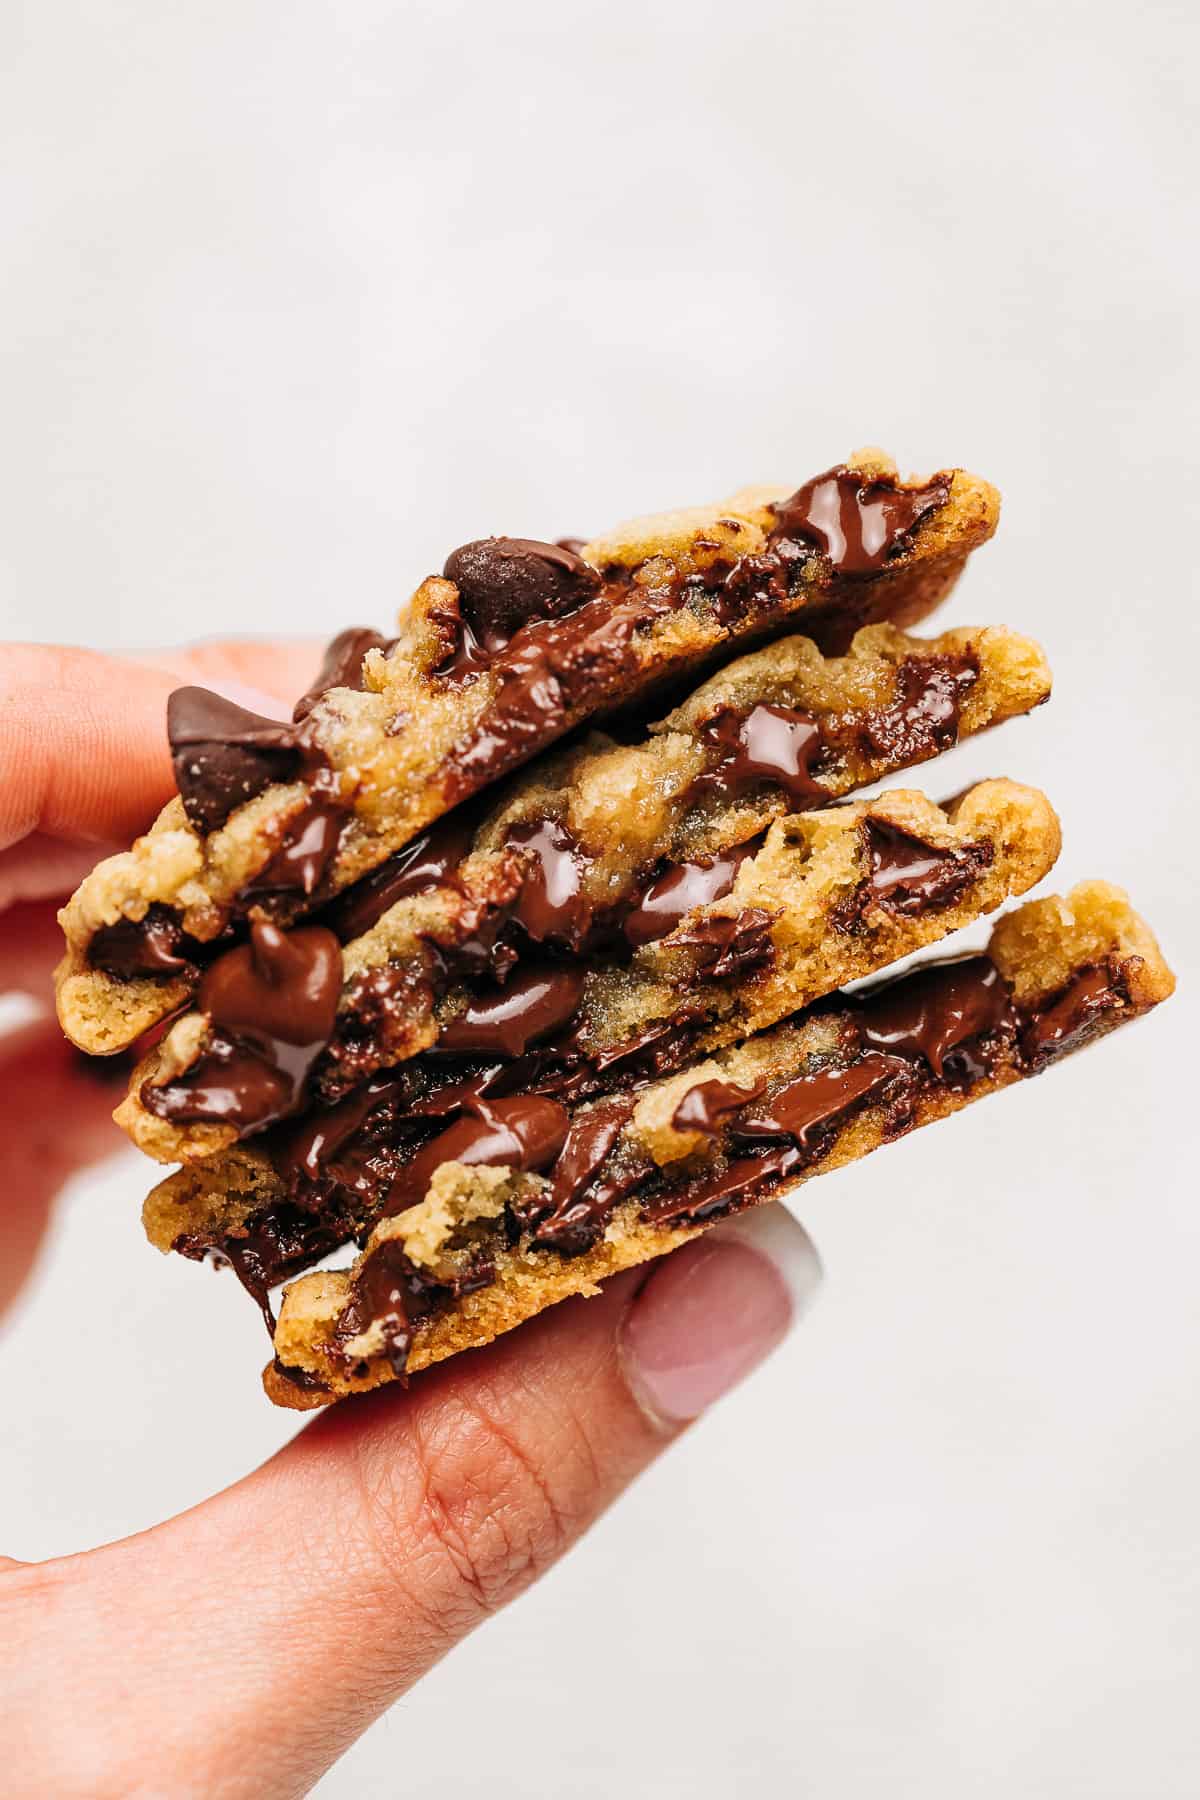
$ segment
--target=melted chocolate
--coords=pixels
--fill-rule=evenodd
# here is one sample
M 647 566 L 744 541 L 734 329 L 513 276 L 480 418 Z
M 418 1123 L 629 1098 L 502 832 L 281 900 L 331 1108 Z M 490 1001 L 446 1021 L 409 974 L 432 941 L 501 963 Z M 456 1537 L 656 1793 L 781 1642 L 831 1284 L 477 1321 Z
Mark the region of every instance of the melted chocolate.
M 756 1114 L 737 1120 L 734 1135 L 746 1141 L 768 1141 L 787 1136 L 801 1151 L 811 1150 L 817 1130 L 884 1087 L 892 1078 L 906 1069 L 900 1058 L 868 1052 L 844 1068 L 824 1068 L 815 1073 L 798 1076 L 785 1083 Z
M 677 945 L 695 951 L 696 972 L 712 979 L 720 979 L 759 965 L 773 956 L 774 951 L 770 936 L 771 914 L 760 908 L 744 908 L 735 916 L 702 919 L 680 931 L 674 941 Z
M 1039 1067 L 1069 1048 L 1074 1048 L 1090 1033 L 1100 1014 L 1126 1004 L 1126 998 L 1113 974 L 1105 967 L 1094 967 L 1077 974 L 1062 992 L 1041 1002 L 1021 1033 L 1021 1048 L 1031 1063 Z
M 758 852 L 764 840 L 764 833 L 710 858 L 671 865 L 651 883 L 625 917 L 622 928 L 627 939 L 635 948 L 658 939 L 674 929 L 689 911 L 726 896 L 731 892 L 741 863 Z
M 862 1043 L 871 1049 L 921 1057 L 939 1079 L 943 1078 L 945 1058 L 965 1042 L 996 1030 L 1009 1012 L 1009 989 L 986 954 L 922 965 L 908 974 L 860 997 L 863 1009 L 858 1019 Z
M 267 900 L 290 900 L 312 897 L 318 890 L 336 853 L 347 814 L 346 804 L 336 794 L 323 788 L 318 776 L 299 812 L 290 820 L 281 844 L 262 869 L 241 890 L 239 898 L 242 905 Z
M 852 575 L 875 573 L 908 548 L 910 534 L 925 517 L 948 502 L 950 489 L 948 478 L 936 478 L 922 488 L 901 488 L 894 477 L 874 478 L 840 465 L 802 485 L 789 499 L 773 506 L 777 521 L 768 543 L 799 538 L 814 545 L 828 559 L 833 570 Z
M 423 1199 L 436 1170 L 444 1163 L 501 1165 L 525 1171 L 544 1169 L 554 1162 L 566 1139 L 569 1121 L 565 1109 L 554 1101 L 534 1096 L 516 1096 L 505 1099 L 476 1099 L 473 1116 L 463 1116 L 442 1133 L 425 1143 L 393 1179 L 383 1212 L 397 1214 Z
M 643 1180 L 651 1167 L 645 1160 L 631 1163 L 622 1171 L 609 1171 L 603 1181 L 596 1181 L 636 1103 L 632 1095 L 619 1095 L 596 1103 L 572 1119 L 564 1145 L 550 1173 L 550 1196 L 522 1210 L 514 1207 L 518 1225 L 532 1229 L 532 1244 L 570 1256 L 580 1254 L 595 1243 L 615 1202 Z
M 779 1144 L 762 1155 L 735 1159 L 718 1172 L 698 1180 L 683 1188 L 657 1196 L 644 1208 L 642 1217 L 655 1224 L 699 1223 L 746 1202 L 768 1182 L 776 1182 L 799 1167 L 805 1158 L 793 1144 Z
M 341 986 L 341 954 L 335 936 L 323 927 L 311 927 L 287 934 L 265 921 L 253 923 L 249 942 L 226 953 L 210 966 L 201 983 L 197 1003 L 210 1019 L 208 1043 L 192 1066 L 175 1079 L 161 1085 L 142 1083 L 141 1100 L 148 1110 L 175 1123 L 216 1122 L 234 1125 L 244 1135 L 294 1111 L 303 1099 L 310 1070 L 332 1032 Z
M 758 1099 L 765 1090 L 766 1082 L 760 1081 L 745 1087 L 714 1077 L 689 1089 L 675 1109 L 672 1119 L 673 1129 L 682 1132 L 698 1131 L 710 1135 L 718 1133 L 724 1126 L 729 1114 Z
M 822 730 L 811 716 L 787 707 L 760 703 L 745 714 L 726 706 L 701 727 L 701 739 L 719 751 L 721 760 L 695 783 L 696 791 L 714 790 L 722 797 L 730 799 L 766 783 L 783 789 L 792 804 L 791 810 L 802 810 L 829 802 L 830 793 L 811 777 L 810 769 L 822 748 Z
M 528 1047 L 569 1023 L 577 1010 L 583 992 L 584 972 L 581 968 L 550 967 L 526 969 L 496 993 L 475 996 L 464 1010 L 442 1026 L 438 1042 L 439 1052 L 477 1053 L 513 1058 L 522 1055 Z
M 440 886 L 457 886 L 456 871 L 471 847 L 474 821 L 457 812 L 445 817 L 336 898 L 325 910 L 323 917 L 344 944 L 365 933 L 398 901 Z
M 234 809 L 253 799 L 273 783 L 291 781 L 300 774 L 305 752 L 294 726 L 257 715 L 202 687 L 190 686 L 175 690 L 167 700 L 167 729 L 175 776 L 187 817 L 198 832 L 211 833 L 222 827 Z
M 361 692 L 364 685 L 363 661 L 369 651 L 376 648 L 389 652 L 395 642 L 368 628 L 350 627 L 333 638 L 326 648 L 320 670 L 313 682 L 296 704 L 292 717 L 297 722 L 302 721 L 326 692 L 334 688 L 347 688 Z
M 91 966 L 121 979 L 166 977 L 194 973 L 197 959 L 205 953 L 205 948 L 185 933 L 175 917 L 164 905 L 152 904 L 141 920 L 122 919 L 97 931 L 89 944 L 88 956 Z
M 903 764 L 925 759 L 957 742 L 961 706 L 978 677 L 978 662 L 971 653 L 955 655 L 907 657 L 897 666 L 895 694 L 889 707 L 865 716 L 860 733 L 869 752 Z
M 485 1260 L 477 1260 L 448 1278 L 434 1277 L 414 1266 L 397 1240 L 387 1240 L 370 1251 L 356 1275 L 335 1332 L 335 1346 L 341 1348 L 373 1326 L 383 1326 L 384 1352 L 398 1378 L 404 1377 L 414 1324 L 456 1299 L 493 1281 L 495 1268 Z
M 991 864 L 993 852 L 989 844 L 970 845 L 960 849 L 936 848 L 879 819 L 868 819 L 863 826 L 870 860 L 869 897 L 894 912 L 913 917 L 954 904 L 983 868 Z
M 550 818 L 515 825 L 508 833 L 507 844 L 524 852 L 527 869 L 514 909 L 514 916 L 534 942 L 554 941 L 575 947 L 582 942 L 592 922 L 592 910 L 582 891 L 584 860 L 575 839 L 563 824 Z

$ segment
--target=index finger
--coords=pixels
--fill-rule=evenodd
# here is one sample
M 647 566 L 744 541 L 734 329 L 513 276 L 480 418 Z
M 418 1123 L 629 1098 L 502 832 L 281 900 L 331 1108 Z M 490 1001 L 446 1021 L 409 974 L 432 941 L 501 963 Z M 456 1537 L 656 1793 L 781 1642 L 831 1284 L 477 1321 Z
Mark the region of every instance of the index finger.
M 36 832 L 73 842 L 125 842 L 144 829 L 174 789 L 165 725 L 166 697 L 182 683 L 252 685 L 285 710 L 311 679 L 320 655 L 316 643 L 293 641 L 281 643 L 213 643 L 175 652 L 154 652 L 152 660 L 121 660 L 93 650 L 13 643 L 0 649 L 0 850 Z

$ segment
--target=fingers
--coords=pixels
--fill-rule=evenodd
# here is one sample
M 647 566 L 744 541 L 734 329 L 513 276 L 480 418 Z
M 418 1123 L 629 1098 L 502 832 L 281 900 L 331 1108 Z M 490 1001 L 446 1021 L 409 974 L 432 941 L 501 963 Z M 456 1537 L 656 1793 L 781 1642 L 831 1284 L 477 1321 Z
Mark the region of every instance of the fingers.
M 320 654 L 315 646 L 256 644 L 205 645 L 150 661 L 120 660 L 89 650 L 17 644 L 0 651 L 0 850 L 36 833 L 77 843 L 125 842 L 144 829 L 174 789 L 165 730 L 166 698 L 182 682 L 253 681 L 269 695 L 294 698 L 312 675 Z
M 100 1073 L 91 1073 L 83 1058 L 63 1040 L 56 1024 L 40 1023 L 0 1038 L 0 1315 L 5 1311 L 24 1283 L 37 1256 L 54 1201 L 63 1184 L 83 1166 L 117 1147 L 110 1115 L 121 1094 L 103 1063 Z
M 506 1340 L 422 1375 L 408 1393 L 390 1390 L 325 1415 L 263 1469 L 214 1500 L 149 1534 L 72 1562 L 0 1577 L 0 1654 L 12 1658 L 18 1712 L 40 1705 L 36 1661 L 54 1660 L 55 1717 L 64 1725 L 43 1753 L 81 1760 L 72 1746 L 80 1731 L 111 1744 L 100 1791 L 157 1791 L 171 1768 L 188 1767 L 198 1792 L 301 1794 L 369 1722 L 459 1639 L 545 1570 L 690 1419 L 738 1380 L 779 1342 L 816 1282 L 818 1264 L 802 1229 L 782 1214 L 724 1240 L 715 1235 L 679 1252 L 644 1279 L 638 1271 L 612 1281 L 600 1298 L 558 1306 Z M 123 1692 L 143 1714 L 114 1739 L 109 1702 L 113 1658 L 119 1660 Z M 55 1767 L 37 1771 L 49 1791 L 71 1792 Z M 287 1730 L 279 1730 L 281 1695 L 287 1698 Z M 145 1609 L 130 1617 L 129 1594 Z

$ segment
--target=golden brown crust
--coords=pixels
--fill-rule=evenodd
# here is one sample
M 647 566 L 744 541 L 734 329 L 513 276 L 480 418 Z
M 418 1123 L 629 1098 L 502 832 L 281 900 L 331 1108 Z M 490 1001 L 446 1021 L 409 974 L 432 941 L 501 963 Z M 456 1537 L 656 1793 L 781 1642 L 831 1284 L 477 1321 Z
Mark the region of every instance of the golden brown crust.
M 331 891 L 338 891 L 381 862 L 463 795 L 449 786 L 449 764 L 494 699 L 495 678 L 489 670 L 465 688 L 430 679 L 445 648 L 439 617 L 457 600 L 453 583 L 433 576 L 420 585 L 400 623 L 400 635 L 389 657 L 373 649 L 364 660 L 365 691 L 331 688 L 309 715 L 313 738 L 335 773 L 350 813 L 330 875 Z M 206 838 L 195 833 L 175 799 L 134 848 L 102 862 L 59 914 L 68 949 L 56 975 L 60 1019 L 67 1034 L 83 1049 L 102 1055 L 124 1046 L 177 1003 L 159 983 L 139 978 L 116 984 L 89 967 L 86 951 L 96 930 L 124 918 L 139 920 L 152 902 L 169 907 L 188 933 L 203 943 L 221 934 L 240 888 L 265 865 L 305 803 L 307 787 L 296 782 L 270 787 Z M 837 577 L 818 556 L 794 597 L 761 615 L 730 624 L 683 607 L 659 617 L 633 640 L 630 664 L 611 687 L 558 718 L 553 735 L 562 735 L 587 716 L 697 667 L 727 646 L 777 632 L 788 618 L 812 620 L 814 630 L 836 619 L 843 643 L 857 624 L 884 617 L 908 623 L 928 611 L 950 589 L 969 553 L 993 534 L 1000 498 L 988 484 L 962 471 L 951 471 L 948 501 L 915 527 L 908 547 L 878 576 Z M 711 507 L 637 520 L 585 548 L 593 566 L 617 568 L 643 585 L 761 549 L 774 518 L 768 507 L 788 489 L 751 489 Z M 852 460 L 865 475 L 890 474 L 894 467 L 876 451 Z

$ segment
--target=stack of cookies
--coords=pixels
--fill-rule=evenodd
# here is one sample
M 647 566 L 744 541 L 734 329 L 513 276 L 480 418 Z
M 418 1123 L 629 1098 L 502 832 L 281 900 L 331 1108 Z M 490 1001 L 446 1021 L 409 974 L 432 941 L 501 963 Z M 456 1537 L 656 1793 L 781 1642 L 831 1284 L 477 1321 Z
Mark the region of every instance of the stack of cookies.
M 150 1192 L 144 1226 L 159 1248 L 230 1265 L 262 1311 L 273 1340 L 266 1390 L 280 1404 L 307 1408 L 390 1381 L 503 1332 L 554 1302 L 685 1242 L 710 1225 L 1040 1070 L 1168 997 L 1174 983 L 1150 933 L 1118 889 L 1097 881 L 1008 912 L 982 952 L 921 962 L 900 976 L 843 991 L 1023 894 L 1048 873 L 1060 849 L 1058 819 L 1043 793 L 1009 780 L 987 780 L 939 804 L 908 786 L 862 791 L 1048 699 L 1051 677 L 1039 646 L 1002 626 L 909 636 L 997 526 L 998 495 L 963 470 L 905 481 L 879 452 L 864 452 L 797 489 L 747 489 L 720 504 L 638 520 L 589 543 L 492 538 L 462 546 L 416 592 L 392 640 L 362 628 L 341 633 L 289 724 L 251 714 L 200 688 L 172 695 L 167 722 L 179 792 L 133 849 L 99 864 L 61 913 L 68 948 L 56 980 L 63 1029 L 87 1053 L 142 1052 L 116 1119 L 148 1156 L 180 1167 Z

